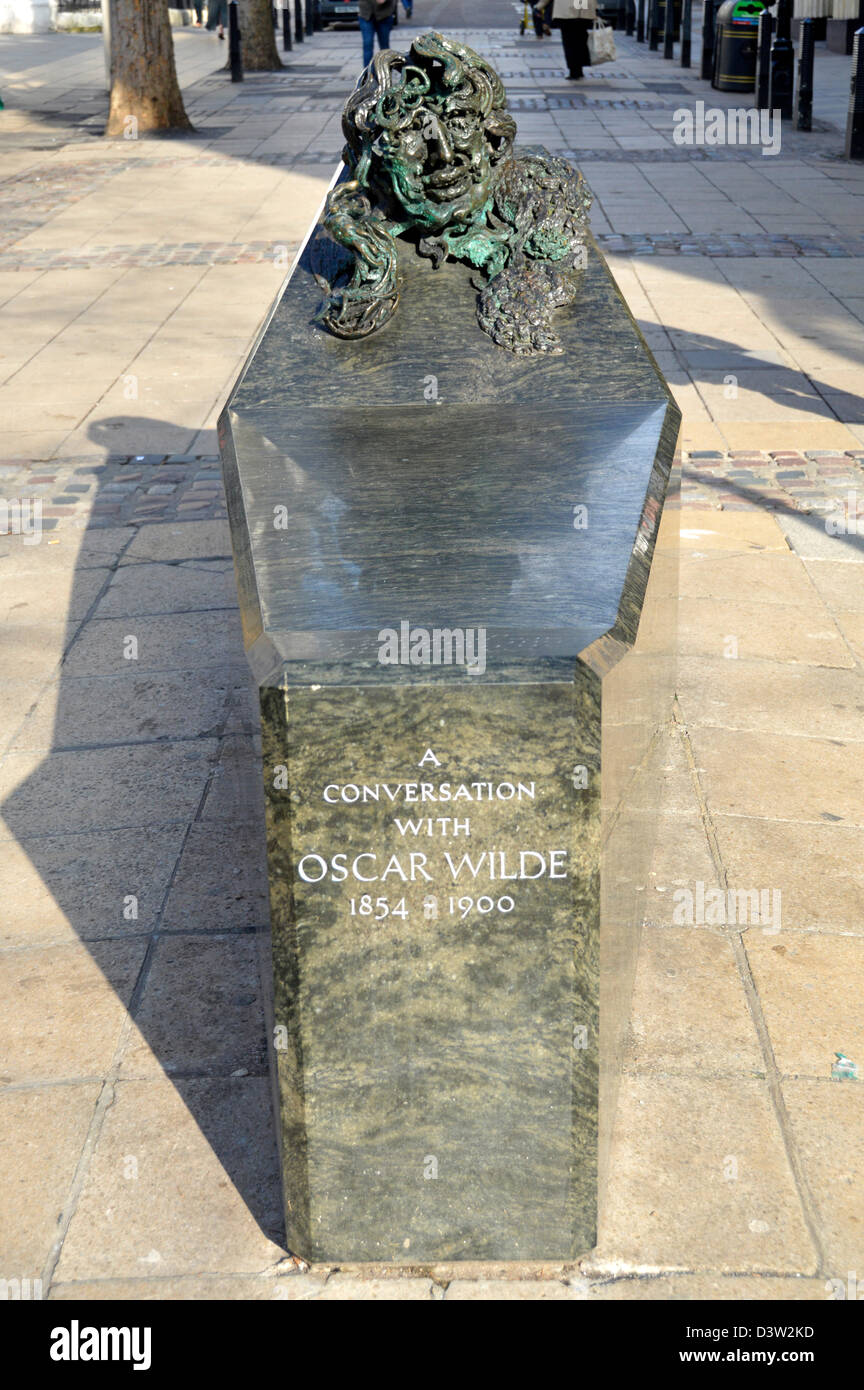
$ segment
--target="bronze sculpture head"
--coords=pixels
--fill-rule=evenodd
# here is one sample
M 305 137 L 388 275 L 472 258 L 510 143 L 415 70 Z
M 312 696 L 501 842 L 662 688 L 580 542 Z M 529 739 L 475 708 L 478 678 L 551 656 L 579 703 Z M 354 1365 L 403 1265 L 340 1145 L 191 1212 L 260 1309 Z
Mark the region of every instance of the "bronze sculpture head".
M 351 177 L 335 186 L 328 199 L 323 224 L 333 238 L 354 253 L 353 274 L 345 284 L 319 281 L 327 296 L 320 319 L 338 337 L 363 337 L 381 327 L 394 314 L 398 301 L 398 238 L 415 237 L 418 251 L 438 264 L 449 257 L 474 265 L 480 274 L 479 324 L 498 344 L 523 355 L 560 349 L 548 318 L 552 310 L 575 299 L 587 238 L 586 215 L 591 199 L 577 170 L 541 149 L 513 155 L 516 124 L 507 109 L 503 83 L 489 64 L 467 46 L 433 32 L 417 38 L 406 55 L 388 49 L 376 55 L 346 104 L 343 115 L 344 161 Z

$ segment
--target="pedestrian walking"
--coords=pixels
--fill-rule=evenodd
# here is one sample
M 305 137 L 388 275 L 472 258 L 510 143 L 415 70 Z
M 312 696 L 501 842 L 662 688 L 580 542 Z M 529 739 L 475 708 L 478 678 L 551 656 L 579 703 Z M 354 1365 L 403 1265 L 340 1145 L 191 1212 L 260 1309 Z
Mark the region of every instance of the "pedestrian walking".
M 404 10 L 407 18 L 411 18 L 413 13 L 413 0 L 402 0 Z
M 208 0 L 208 16 L 206 28 L 210 31 L 218 28 L 218 36 L 221 41 L 225 37 L 224 28 L 228 21 L 227 6 L 227 0 Z
M 549 23 L 551 16 L 553 0 L 538 0 L 532 7 L 532 21 L 537 39 L 541 39 L 551 34 Z
M 583 69 L 591 64 L 588 46 L 588 36 L 597 13 L 596 0 L 553 0 L 552 26 L 560 28 L 569 80 L 579 80 L 584 76 Z
M 193 0 L 193 7 L 195 15 L 194 27 L 202 27 L 203 19 L 203 0 Z
M 359 12 L 358 16 L 363 45 L 363 67 L 367 67 L 372 60 L 376 35 L 378 40 L 379 48 L 383 50 L 388 47 L 396 6 L 396 0 L 359 0 Z

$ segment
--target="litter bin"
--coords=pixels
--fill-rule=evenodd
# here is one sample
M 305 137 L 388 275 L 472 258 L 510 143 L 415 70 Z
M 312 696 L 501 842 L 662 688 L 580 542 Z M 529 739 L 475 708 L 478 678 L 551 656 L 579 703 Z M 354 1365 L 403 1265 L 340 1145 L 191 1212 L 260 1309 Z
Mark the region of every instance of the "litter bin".
M 761 0 L 726 0 L 717 11 L 713 87 L 721 91 L 751 91 L 755 89 L 757 62 L 757 49 L 759 17 L 766 7 Z

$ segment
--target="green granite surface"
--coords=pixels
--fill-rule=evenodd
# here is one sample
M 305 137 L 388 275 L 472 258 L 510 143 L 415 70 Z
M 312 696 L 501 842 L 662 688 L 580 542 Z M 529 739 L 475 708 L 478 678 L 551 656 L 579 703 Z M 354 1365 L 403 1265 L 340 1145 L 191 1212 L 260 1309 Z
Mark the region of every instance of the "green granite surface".
M 555 321 L 565 351 L 560 357 L 514 358 L 477 330 L 474 293 L 464 266 L 404 258 L 408 282 L 398 313 L 380 332 L 358 342 L 335 339 L 314 324 L 320 293 L 312 272 L 326 254 L 315 235 L 287 285 L 219 425 L 245 642 L 261 693 L 273 937 L 274 1016 L 288 1238 L 295 1253 L 321 1260 L 562 1259 L 586 1252 L 596 1239 L 598 1176 L 614 1115 L 650 851 L 661 801 L 650 785 L 650 750 L 671 705 L 674 613 L 654 550 L 680 417 L 597 251 L 591 251 L 581 299 Z M 482 672 L 455 665 L 382 665 L 378 634 L 401 624 L 484 628 L 489 652 Z M 406 801 L 405 784 L 532 784 L 523 800 Z M 329 803 L 324 793 L 333 786 L 403 788 L 376 800 Z M 479 870 L 467 889 L 444 857 L 468 853 Z M 545 865 L 542 877 L 488 880 L 489 856 L 507 874 Z M 384 882 L 361 883 L 352 870 L 363 873 L 397 861 Z M 425 871 L 410 879 L 411 853 L 426 854 Z M 327 866 L 321 882 L 308 880 L 318 854 Z M 588 527 L 573 526 L 578 506 L 587 506 Z M 474 898 L 465 918 L 449 901 Z

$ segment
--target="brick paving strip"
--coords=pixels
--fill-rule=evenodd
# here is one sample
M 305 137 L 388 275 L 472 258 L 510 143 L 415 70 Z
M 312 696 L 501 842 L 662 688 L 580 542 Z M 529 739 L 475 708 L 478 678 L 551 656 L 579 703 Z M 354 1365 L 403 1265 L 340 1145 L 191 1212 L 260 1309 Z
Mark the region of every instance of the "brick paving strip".
M 162 267 L 176 265 L 215 265 L 269 262 L 277 256 L 289 262 L 298 248 L 297 244 L 272 241 L 252 241 L 241 243 L 210 242 L 150 243 L 86 247 L 80 250 L 9 250 L 0 252 L 0 270 L 92 269 L 110 267 Z M 686 233 L 633 234 L 599 233 L 595 239 L 604 251 L 629 256 L 713 256 L 754 258 L 805 257 L 852 259 L 864 256 L 864 237 L 797 237 L 766 234 L 760 237 L 736 234 L 699 236 Z
M 173 454 L 67 459 L 61 463 L 15 460 L 0 461 L 0 501 L 41 500 L 43 531 L 52 531 L 63 525 L 75 528 L 138 526 L 159 522 L 222 519 L 227 517 L 219 456 Z M 669 507 L 726 510 L 762 510 L 802 514 L 831 512 L 843 506 L 850 492 L 860 495 L 864 512 L 864 448 L 856 451 L 686 451 L 677 459 L 681 469 L 681 489 L 670 494 Z
M 8 500 L 41 500 L 43 530 L 52 531 L 62 525 L 77 528 L 136 526 L 156 522 L 226 518 L 226 514 L 219 457 L 203 455 L 144 455 L 110 457 L 104 462 L 94 458 L 64 460 L 62 465 L 15 460 L 0 461 L 0 498 Z

